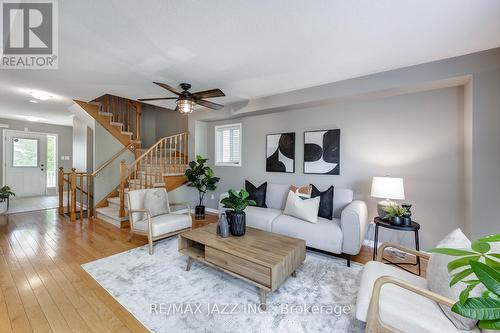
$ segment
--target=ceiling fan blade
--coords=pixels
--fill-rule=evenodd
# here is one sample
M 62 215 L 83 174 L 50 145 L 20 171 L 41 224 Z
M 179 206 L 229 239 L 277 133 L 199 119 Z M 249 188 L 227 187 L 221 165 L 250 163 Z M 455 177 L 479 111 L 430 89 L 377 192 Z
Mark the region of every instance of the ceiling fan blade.
M 164 100 L 179 99 L 176 97 L 165 97 L 163 98 L 142 98 L 137 100 L 140 101 L 151 101 L 160 100 Z
M 204 100 L 195 100 L 195 103 L 206 107 L 211 109 L 218 110 L 222 109 L 225 106 L 220 104 L 219 104 Z
M 152 82 L 157 85 L 158 85 L 163 88 L 177 95 L 178 95 L 182 94 L 176 89 L 164 83 L 156 82 Z
M 193 93 L 190 95 L 194 98 L 199 99 L 217 97 L 221 97 L 226 95 L 219 89 L 212 89 L 210 90 L 202 91 Z

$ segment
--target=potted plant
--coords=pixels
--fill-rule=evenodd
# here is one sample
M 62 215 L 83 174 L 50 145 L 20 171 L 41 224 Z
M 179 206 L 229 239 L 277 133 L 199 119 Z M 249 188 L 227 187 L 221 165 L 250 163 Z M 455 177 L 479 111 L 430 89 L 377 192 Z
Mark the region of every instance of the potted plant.
M 8 207 L 8 201 L 10 200 L 10 196 L 15 196 L 15 194 L 11 189 L 9 186 L 6 185 L 0 188 L 0 213 L 4 213 L 7 211 Z
M 396 204 L 394 204 L 384 208 L 384 210 L 387 214 L 385 216 L 386 219 L 389 219 L 392 225 L 398 225 L 398 226 L 403 224 L 403 222 L 407 223 L 407 221 L 403 221 L 404 218 L 408 211 L 408 209 L 400 206 Z
M 209 160 L 204 158 L 200 155 L 196 155 L 196 161 L 189 162 L 189 168 L 185 172 L 184 177 L 188 182 L 187 186 L 194 187 L 198 190 L 199 194 L 199 204 L 195 208 L 195 219 L 205 219 L 205 207 L 203 204 L 204 197 L 207 191 L 213 191 L 216 189 L 216 185 L 220 179 L 219 177 L 214 177 L 214 171 L 205 163 Z
M 461 281 L 467 285 L 464 290 L 460 293 L 459 299 L 450 310 L 465 317 L 479 320 L 479 328 L 484 329 L 500 330 L 500 253 L 491 253 L 491 247 L 490 243 L 500 242 L 500 234 L 497 234 L 479 239 L 473 242 L 470 250 L 447 248 L 435 248 L 429 251 L 457 257 L 457 259 L 449 262 L 447 266 L 451 276 L 450 287 Z M 478 286 L 483 286 L 485 291 L 478 297 L 469 297 L 469 294 Z M 474 272 L 475 276 L 471 276 Z
M 248 205 L 254 205 L 257 203 L 253 200 L 249 199 L 249 193 L 243 189 L 237 191 L 230 189 L 228 197 L 222 199 L 221 202 L 224 208 L 231 210 L 229 217 L 231 235 L 236 236 L 244 236 L 246 229 L 246 215 L 244 211 Z

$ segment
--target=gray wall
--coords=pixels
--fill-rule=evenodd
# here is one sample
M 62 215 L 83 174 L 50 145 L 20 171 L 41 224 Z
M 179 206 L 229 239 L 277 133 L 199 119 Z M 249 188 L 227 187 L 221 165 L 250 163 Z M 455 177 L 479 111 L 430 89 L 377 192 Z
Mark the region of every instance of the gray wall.
M 62 167 L 66 170 L 72 169 L 72 127 L 68 126 L 52 125 L 48 124 L 24 121 L 9 119 L 0 119 L 0 123 L 9 125 L 8 129 L 24 131 L 27 127 L 28 131 L 54 134 L 58 134 L 58 167 Z M 3 141 L 4 135 L 0 139 L 0 156 L 3 156 Z M 61 156 L 70 156 L 70 160 L 61 160 Z M 0 165 L 0 174 L 3 174 L 3 162 Z
M 87 125 L 79 120 L 76 116 L 73 119 L 73 167 L 78 171 L 87 171 L 88 168 L 87 163 L 88 160 L 87 155 Z
M 117 187 L 120 182 L 120 174 L 119 170 L 121 160 L 125 160 L 128 166 L 135 160 L 134 155 L 130 150 L 125 150 L 119 158 L 116 159 L 109 165 L 100 172 L 94 180 L 94 203 L 96 204 Z M 94 141 L 95 143 L 93 148 L 94 154 L 94 170 L 110 159 L 115 154 L 125 147 L 102 126 L 96 122 L 94 132 Z
M 369 197 L 372 177 L 388 175 L 405 178 L 406 202 L 414 204 L 414 218 L 422 224 L 422 245 L 427 248 L 432 246 L 451 229 L 464 226 L 463 116 L 463 88 L 450 88 L 378 99 L 340 102 L 325 106 L 208 123 L 206 144 L 209 158 L 214 161 L 214 126 L 241 121 L 243 125 L 242 167 L 214 167 L 215 174 L 222 177 L 217 194 L 230 188 L 241 188 L 246 178 L 259 185 L 263 181 L 300 185 L 312 183 L 321 188 L 326 188 L 331 185 L 341 188 L 352 188 L 357 198 L 367 201 L 371 218 L 376 216 L 376 200 Z M 303 130 L 341 128 L 341 174 L 337 176 L 303 174 Z M 271 173 L 265 172 L 265 135 L 279 132 L 296 132 L 295 174 Z M 413 245 L 413 235 L 388 233 L 383 230 L 381 238 Z M 217 201 L 207 198 L 208 207 L 217 207 Z
M 500 89 L 500 69 L 496 70 L 477 73 L 473 78 L 473 110 L 472 121 L 473 125 L 472 148 L 472 203 L 471 230 L 473 238 L 489 234 L 500 233 L 500 221 L 497 208 L 500 202 Z
M 177 112 L 147 104 L 143 104 L 142 110 L 141 127 L 141 138 L 142 148 L 148 148 L 150 147 L 159 140 L 164 137 L 181 133 L 187 131 L 188 125 L 188 117 Z

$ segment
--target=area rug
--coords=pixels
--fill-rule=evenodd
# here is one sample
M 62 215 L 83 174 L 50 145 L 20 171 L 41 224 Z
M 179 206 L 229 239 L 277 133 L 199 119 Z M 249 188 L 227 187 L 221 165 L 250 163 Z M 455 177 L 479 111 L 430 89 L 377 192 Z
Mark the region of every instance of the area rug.
M 353 263 L 350 268 L 346 266 L 345 260 L 308 251 L 303 265 L 298 269 L 296 278 L 290 277 L 274 292 L 267 295 L 267 311 L 260 310 L 257 304 L 259 299 L 256 287 L 200 263 L 194 262 L 190 271 L 186 271 L 186 258 L 177 251 L 177 238 L 156 242 L 154 255 L 148 255 L 147 245 L 82 265 L 89 274 L 149 330 L 153 332 L 301 332 L 364 332 L 364 324 L 355 319 L 355 302 L 359 284 L 362 265 Z

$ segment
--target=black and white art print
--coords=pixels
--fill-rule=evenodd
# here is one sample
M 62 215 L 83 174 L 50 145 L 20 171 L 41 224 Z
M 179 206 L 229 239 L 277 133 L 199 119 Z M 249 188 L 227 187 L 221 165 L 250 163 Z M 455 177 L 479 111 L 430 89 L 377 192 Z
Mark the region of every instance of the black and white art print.
M 280 134 L 271 134 L 266 136 L 266 171 L 269 172 L 295 173 L 295 133 L 282 133 Z
M 317 174 L 340 175 L 340 129 L 333 129 L 331 130 L 308 131 L 304 132 L 304 174 Z

